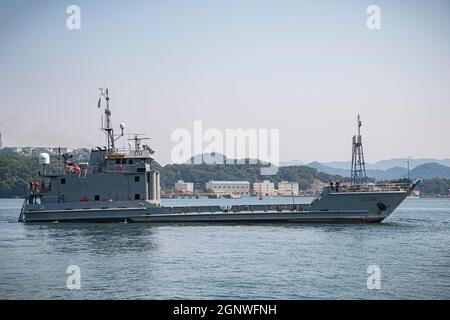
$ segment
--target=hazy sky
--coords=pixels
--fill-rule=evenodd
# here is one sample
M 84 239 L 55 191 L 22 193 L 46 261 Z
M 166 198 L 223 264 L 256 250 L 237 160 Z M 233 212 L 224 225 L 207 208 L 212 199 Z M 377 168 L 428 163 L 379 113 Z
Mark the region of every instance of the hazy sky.
M 357 113 L 362 117 L 366 159 L 371 162 L 383 159 L 408 156 L 450 158 L 450 5 L 448 1 L 263 1 L 216 1 L 0 1 L 0 131 L 5 145 L 56 145 L 83 146 L 104 145 L 104 136 L 100 131 L 100 112 L 96 107 L 99 87 L 109 86 L 114 123 L 125 122 L 131 132 L 147 133 L 152 137 L 151 146 L 157 151 L 156 158 L 163 163 L 170 161 L 170 153 L 175 143 L 170 140 L 171 133 L 178 128 L 193 130 L 194 120 L 202 120 L 204 128 L 280 129 L 280 160 L 324 161 L 351 160 L 351 137 L 354 133 Z M 81 30 L 66 29 L 67 8 L 71 3 L 81 7 Z M 381 30 L 368 30 L 366 8 L 372 3 L 381 7 Z

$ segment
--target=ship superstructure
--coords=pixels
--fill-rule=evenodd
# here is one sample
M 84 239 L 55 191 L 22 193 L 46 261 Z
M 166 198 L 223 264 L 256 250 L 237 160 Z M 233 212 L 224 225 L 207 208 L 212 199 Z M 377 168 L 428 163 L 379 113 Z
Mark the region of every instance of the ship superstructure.
M 41 180 L 37 182 L 31 182 L 24 209 L 30 212 L 41 212 L 45 210 L 63 210 L 67 212 L 81 208 L 85 210 L 93 210 L 120 207 L 127 209 L 134 207 L 140 201 L 145 201 L 147 206 L 159 207 L 161 203 L 160 196 L 160 165 L 152 158 L 153 150 L 146 145 L 142 145 L 142 141 L 146 138 L 136 134 L 130 140 L 134 143 L 127 149 L 119 149 L 115 147 L 115 141 L 125 136 L 123 132 L 125 125 L 121 122 L 120 127 L 122 131 L 120 135 L 115 136 L 112 126 L 108 89 L 102 90 L 99 102 L 100 107 L 102 97 L 106 101 L 102 129 L 106 133 L 107 147 L 92 149 L 88 163 L 76 163 L 69 154 L 63 154 L 59 168 L 57 173 L 47 173 L 50 159 L 45 153 L 40 156 L 40 162 L 43 170 L 39 173 Z M 142 209 L 142 204 L 137 206 Z

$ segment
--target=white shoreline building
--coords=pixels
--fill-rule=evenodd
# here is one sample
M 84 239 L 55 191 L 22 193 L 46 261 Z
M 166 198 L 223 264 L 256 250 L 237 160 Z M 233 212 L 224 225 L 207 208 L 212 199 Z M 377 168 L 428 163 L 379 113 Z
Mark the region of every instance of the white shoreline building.
M 194 183 L 190 182 L 184 182 L 183 180 L 179 180 L 175 183 L 174 188 L 175 192 L 179 193 L 188 194 L 193 194 L 194 192 Z
M 247 181 L 210 181 L 206 183 L 206 189 L 213 192 L 215 194 L 222 195 L 229 194 L 246 196 L 250 196 L 250 183 Z
M 266 180 L 262 182 L 254 182 L 253 187 L 254 192 L 256 195 L 260 195 L 261 194 L 267 196 L 273 196 L 277 195 L 277 193 L 275 189 L 275 184 L 272 182 L 268 180 Z
M 284 181 L 280 181 L 278 184 L 278 194 L 281 195 L 285 196 L 298 195 L 299 193 L 299 186 L 298 182 L 292 182 Z

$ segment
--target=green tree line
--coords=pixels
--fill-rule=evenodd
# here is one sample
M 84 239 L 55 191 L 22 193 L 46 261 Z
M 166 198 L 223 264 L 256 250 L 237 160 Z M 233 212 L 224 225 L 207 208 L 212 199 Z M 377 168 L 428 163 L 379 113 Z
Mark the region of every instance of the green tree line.
M 341 177 L 319 172 L 316 169 L 304 166 L 296 166 L 280 167 L 278 171 L 275 175 L 261 175 L 261 165 L 256 164 L 176 164 L 174 165 L 167 165 L 162 168 L 161 177 L 161 187 L 167 190 L 172 189 L 176 180 L 183 180 L 187 182 L 193 182 L 196 189 L 201 190 L 205 188 L 206 181 L 215 180 L 222 180 L 233 181 L 237 180 L 248 181 L 251 183 L 266 180 L 277 183 L 283 180 L 295 182 L 299 182 L 299 189 L 307 189 L 315 179 L 325 182 L 331 180 L 342 179 Z
M 37 159 L 33 158 L 33 159 L 23 156 L 14 154 L 0 154 L 0 197 L 9 197 L 22 196 L 26 194 L 28 188 L 26 184 L 19 179 L 19 177 L 27 182 L 37 179 L 37 174 L 40 168 Z
M 417 190 L 421 192 L 422 195 L 427 196 L 439 196 L 437 197 L 445 196 L 449 196 L 450 194 L 450 179 L 432 178 L 434 179 L 426 179 L 420 182 L 417 186 Z
M 161 187 L 166 190 L 171 190 L 177 180 L 182 180 L 194 183 L 197 190 L 203 190 L 207 181 L 214 180 L 240 180 L 249 181 L 251 184 L 257 181 L 269 180 L 276 183 L 283 180 L 299 182 L 299 188 L 304 190 L 308 188 L 315 179 L 319 180 L 326 183 L 330 180 L 334 180 L 338 179 L 345 182 L 347 180 L 342 177 L 319 172 L 315 169 L 305 166 L 294 166 L 280 167 L 276 175 L 264 176 L 260 173 L 261 164 L 200 164 L 196 165 L 186 164 L 175 164 L 163 166 L 161 174 Z M 41 168 L 36 157 L 29 157 L 17 154 L 0 154 L 0 197 L 17 197 L 25 195 L 27 191 L 27 185 L 21 179 L 28 181 L 38 180 L 38 173 Z M 450 188 L 450 179 L 443 179 L 435 178 L 422 181 L 416 188 L 425 196 L 447 196 Z M 52 157 L 52 163 L 57 164 L 58 160 Z M 55 170 L 55 166 L 51 166 L 49 170 Z

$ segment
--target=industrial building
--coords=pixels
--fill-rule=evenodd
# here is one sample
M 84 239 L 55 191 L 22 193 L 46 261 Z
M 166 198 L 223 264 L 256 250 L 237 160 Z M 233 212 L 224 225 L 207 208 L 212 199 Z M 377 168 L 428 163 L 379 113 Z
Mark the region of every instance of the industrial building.
M 278 184 L 278 194 L 282 196 L 286 196 L 297 195 L 299 194 L 299 186 L 298 182 L 292 182 L 284 181 L 280 181 Z
M 255 182 L 253 185 L 253 189 L 255 194 L 258 195 L 273 196 L 277 195 L 277 191 L 275 189 L 275 184 L 272 182 L 268 180 L 266 180 L 262 182 Z
M 224 195 L 228 194 L 235 195 L 250 196 L 250 183 L 247 181 L 210 181 L 206 183 L 206 189 L 218 195 Z
M 174 188 L 176 193 L 189 194 L 193 194 L 194 192 L 194 183 L 190 182 L 184 182 L 183 180 L 179 180 L 175 183 Z

